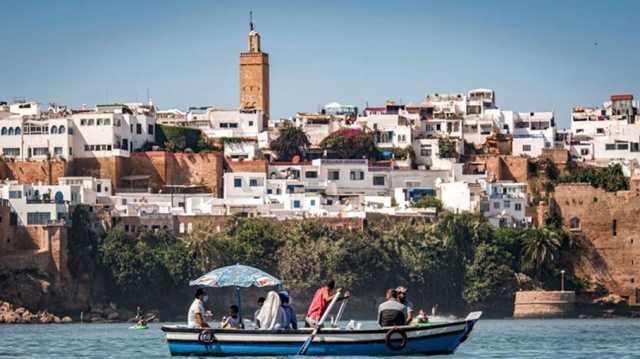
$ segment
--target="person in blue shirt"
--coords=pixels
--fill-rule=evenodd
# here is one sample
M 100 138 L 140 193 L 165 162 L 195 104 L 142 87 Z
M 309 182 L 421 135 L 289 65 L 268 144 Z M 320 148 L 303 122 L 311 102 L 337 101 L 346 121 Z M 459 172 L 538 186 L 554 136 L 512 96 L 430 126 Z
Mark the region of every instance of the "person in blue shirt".
M 278 293 L 280 297 L 281 302 L 281 306 L 285 313 L 285 323 L 282 323 L 281 328 L 284 329 L 292 329 L 297 330 L 298 328 L 297 324 L 297 320 L 294 307 L 289 303 L 290 299 L 287 291 L 282 291 Z

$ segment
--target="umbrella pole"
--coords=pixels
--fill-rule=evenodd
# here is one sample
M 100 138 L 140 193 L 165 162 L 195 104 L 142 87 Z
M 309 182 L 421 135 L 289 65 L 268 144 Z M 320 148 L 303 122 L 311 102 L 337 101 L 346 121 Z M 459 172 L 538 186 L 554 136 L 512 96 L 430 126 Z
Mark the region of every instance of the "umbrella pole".
M 235 287 L 236 293 L 236 297 L 237 305 L 239 310 L 238 315 L 240 323 L 242 323 L 242 315 L 241 304 L 240 289 L 239 287 Z

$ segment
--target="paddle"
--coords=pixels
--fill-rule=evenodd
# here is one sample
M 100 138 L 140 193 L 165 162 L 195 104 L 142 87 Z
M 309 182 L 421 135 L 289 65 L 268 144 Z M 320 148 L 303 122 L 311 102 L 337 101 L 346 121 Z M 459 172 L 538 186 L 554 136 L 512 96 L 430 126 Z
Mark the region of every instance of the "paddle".
M 340 321 L 347 303 L 348 303 L 348 299 L 344 299 L 346 300 L 343 300 L 334 319 L 332 323 L 332 327 L 336 327 L 338 322 Z
M 305 355 L 311 343 L 315 337 L 318 333 L 322 325 L 328 316 L 335 304 L 338 300 L 341 294 L 341 290 L 338 290 L 336 294 L 325 311 L 320 319 L 316 324 L 311 334 L 305 341 L 298 351 L 296 355 Z

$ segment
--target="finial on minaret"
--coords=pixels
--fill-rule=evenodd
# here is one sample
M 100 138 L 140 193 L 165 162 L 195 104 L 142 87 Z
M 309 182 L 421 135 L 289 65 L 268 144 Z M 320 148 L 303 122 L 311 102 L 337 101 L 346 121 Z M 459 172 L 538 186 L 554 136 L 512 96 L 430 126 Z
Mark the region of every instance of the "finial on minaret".
M 250 11 L 250 31 L 253 31 L 254 29 L 254 25 L 252 19 L 252 11 Z

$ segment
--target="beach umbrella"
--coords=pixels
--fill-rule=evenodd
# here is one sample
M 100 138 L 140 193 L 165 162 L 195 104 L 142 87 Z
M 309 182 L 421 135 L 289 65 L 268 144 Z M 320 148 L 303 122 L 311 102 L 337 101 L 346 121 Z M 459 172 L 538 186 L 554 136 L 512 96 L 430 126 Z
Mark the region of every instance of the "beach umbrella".
M 217 288 L 226 287 L 235 287 L 238 306 L 240 308 L 241 303 L 240 296 L 240 287 L 246 288 L 251 286 L 260 287 L 278 286 L 282 283 L 279 279 L 259 269 L 249 266 L 238 264 L 234 265 L 218 268 L 194 280 L 190 281 L 190 286 L 207 287 Z M 239 318 L 242 318 L 241 313 Z

